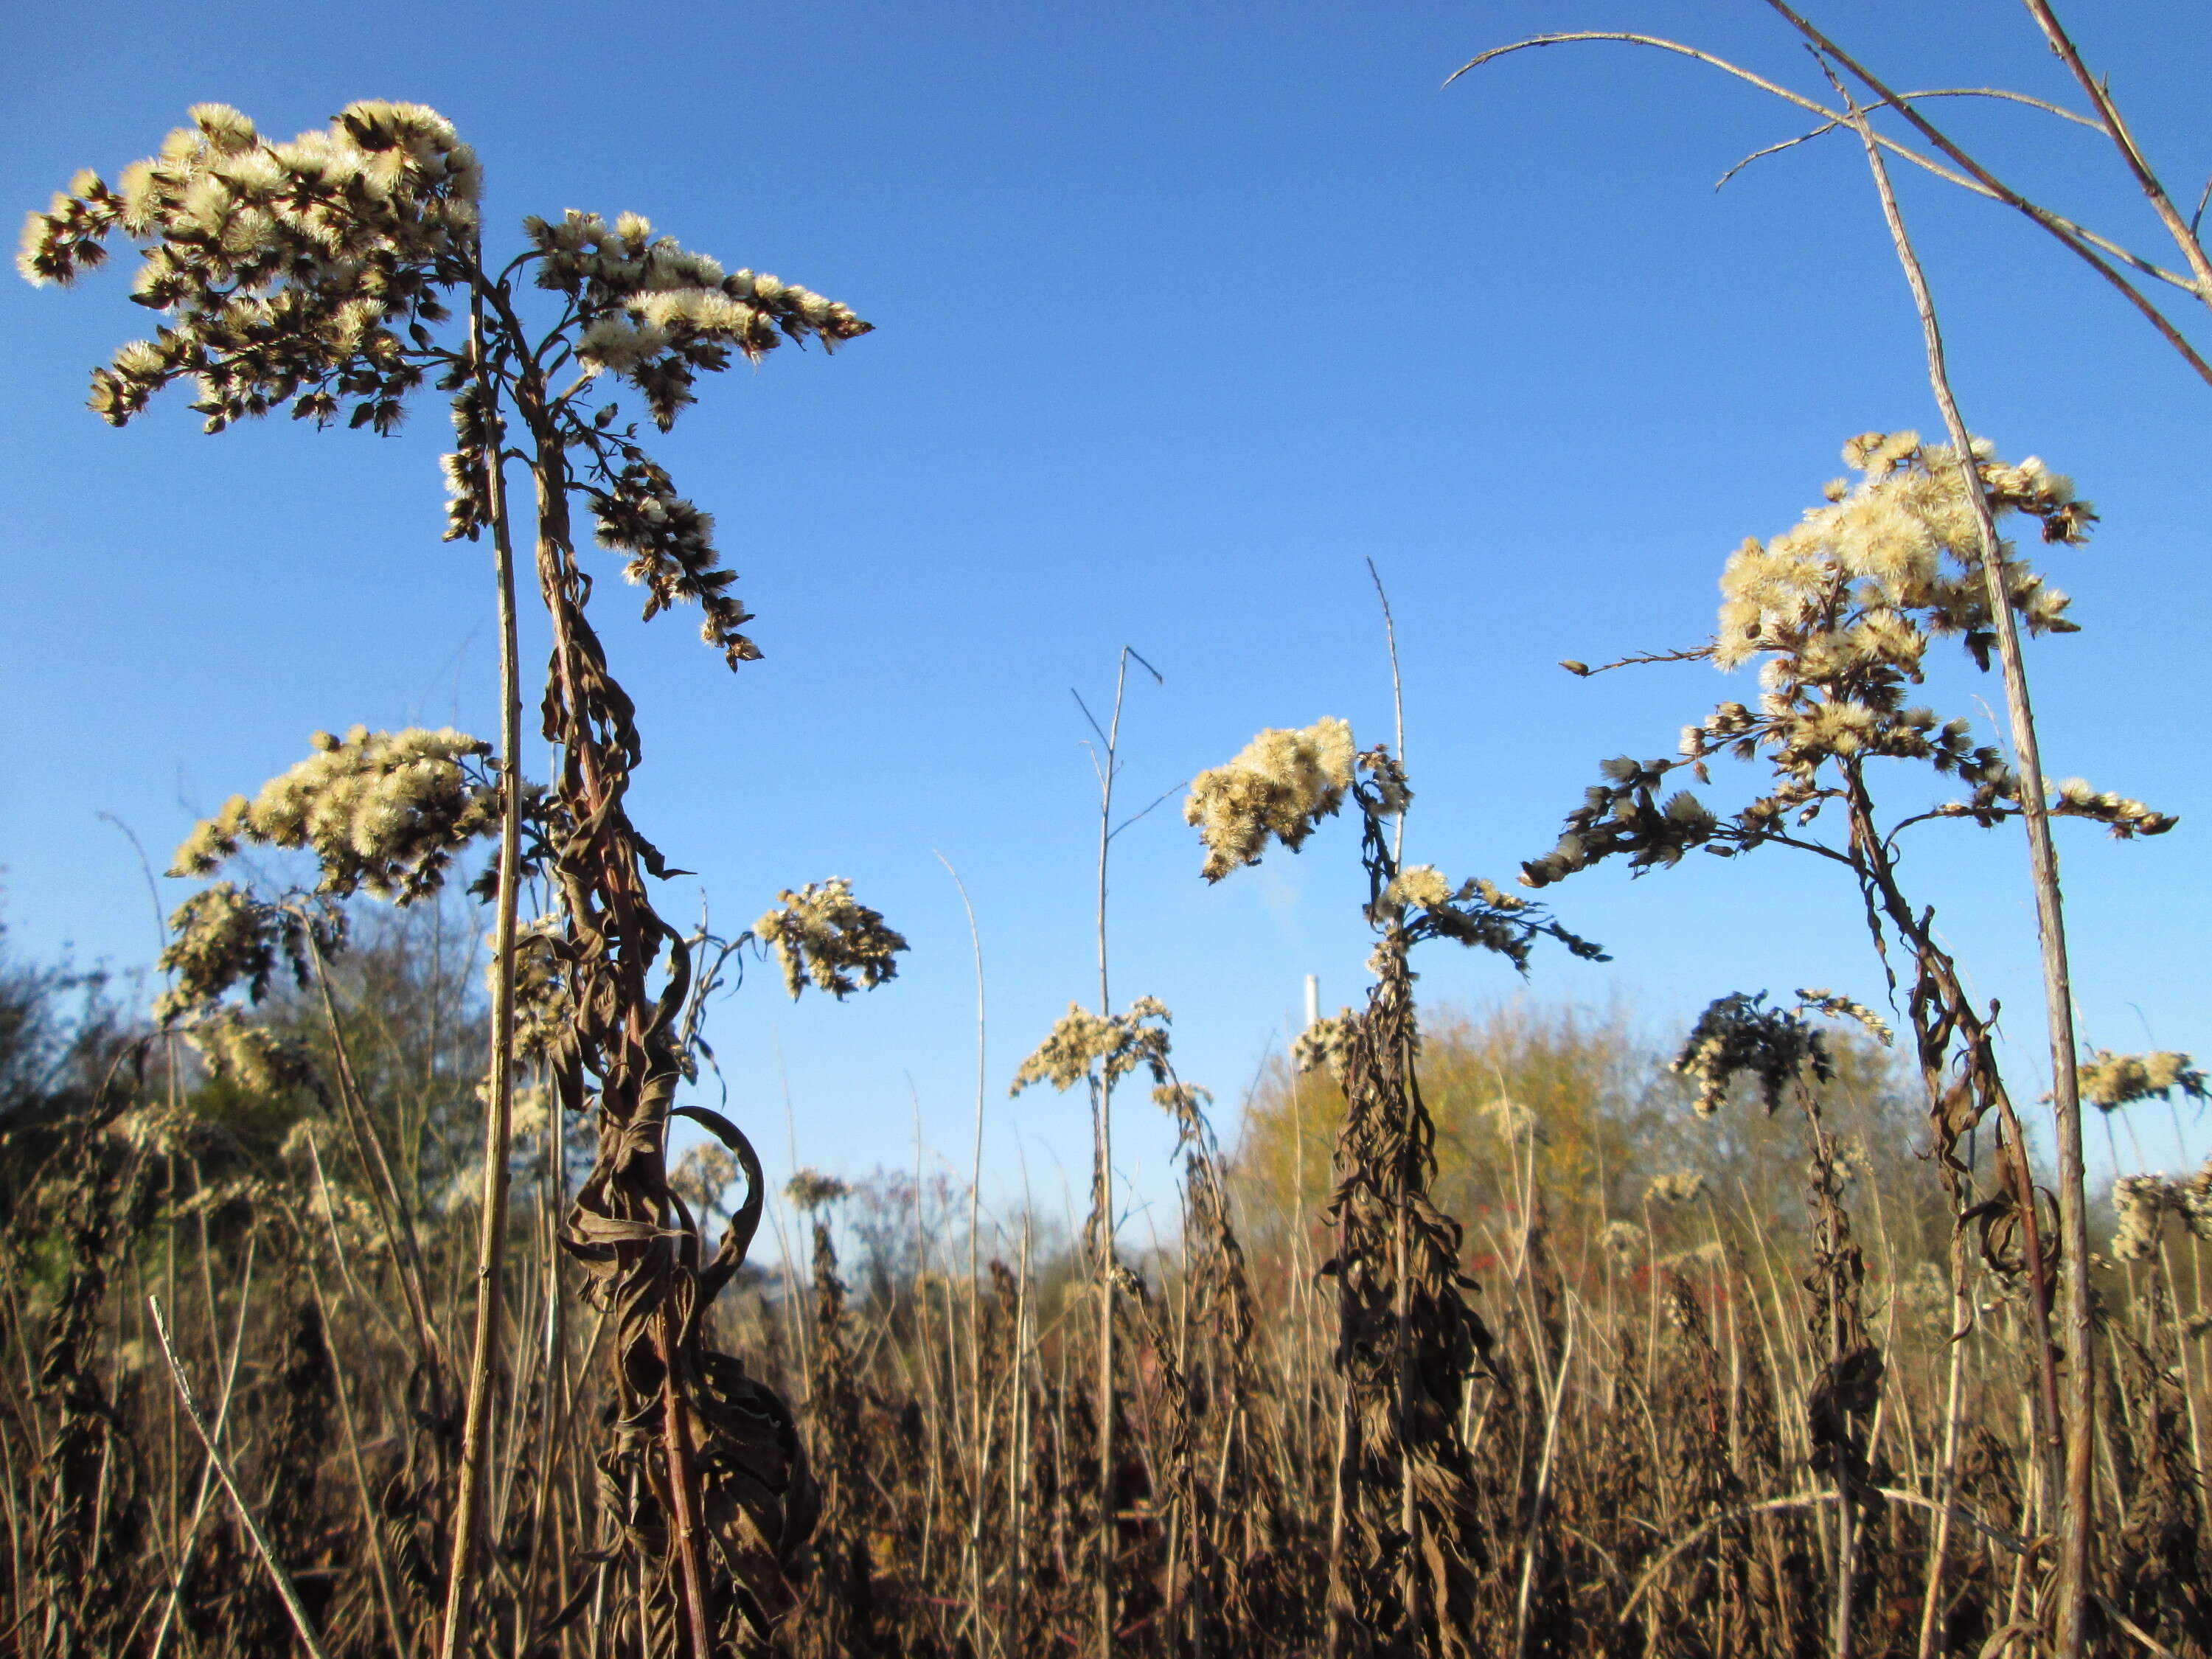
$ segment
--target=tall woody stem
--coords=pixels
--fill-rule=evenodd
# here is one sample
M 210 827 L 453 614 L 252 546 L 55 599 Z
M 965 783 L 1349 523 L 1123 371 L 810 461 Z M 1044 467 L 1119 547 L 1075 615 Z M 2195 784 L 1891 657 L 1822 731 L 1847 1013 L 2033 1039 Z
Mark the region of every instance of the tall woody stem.
M 2079 1659 L 2084 1650 L 2094 1493 L 2095 1352 L 2088 1283 L 2085 1177 L 2071 994 L 2058 871 L 2050 830 L 2045 784 L 2016 619 L 2006 585 L 2000 542 L 1950 380 L 1940 325 L 1924 272 L 1908 235 L 1882 155 L 1865 112 L 1852 100 L 1849 116 L 1863 144 L 1891 237 L 1911 291 L 1921 323 L 1931 386 L 1942 416 L 1966 498 L 1975 514 L 1990 615 L 2002 667 L 2019 782 L 2019 802 L 2028 842 L 2045 987 L 2058 1152 L 2063 1336 L 2069 1360 L 2060 1422 L 2050 1423 L 2045 1431 L 2063 1440 L 2063 1491 L 2059 1522 L 2057 1652 L 2063 1659 Z M 2031 1179 L 2021 1199 L 2029 1207 L 2036 1201 Z
M 499 852 L 493 968 L 495 985 L 477 1269 L 477 1297 L 440 1659 L 457 1659 L 467 1645 L 473 1558 L 483 1522 L 489 1476 L 489 1425 L 501 1300 L 514 1088 L 514 970 L 519 903 L 522 735 L 514 562 L 503 482 L 503 428 L 499 416 L 498 390 L 486 356 L 481 276 L 471 313 L 471 357 L 487 428 L 484 488 L 494 544 L 501 634 L 502 814 Z

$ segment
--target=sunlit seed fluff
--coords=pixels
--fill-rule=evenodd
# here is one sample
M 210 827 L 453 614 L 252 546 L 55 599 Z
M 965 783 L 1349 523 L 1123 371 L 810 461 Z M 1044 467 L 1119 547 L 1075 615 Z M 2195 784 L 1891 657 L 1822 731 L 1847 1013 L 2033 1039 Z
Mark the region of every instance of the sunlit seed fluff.
M 896 976 L 896 955 L 908 948 L 904 937 L 889 927 L 880 913 L 854 899 L 848 878 L 832 878 L 822 883 L 779 892 L 777 906 L 764 913 L 753 925 L 752 936 L 776 956 L 789 994 L 796 1000 L 809 982 L 840 1000 L 859 988 L 872 988 Z
M 2121 1176 L 2113 1184 L 2112 1197 L 2118 1224 L 2112 1246 L 2113 1255 L 2123 1261 L 2142 1261 L 2155 1254 L 2163 1216 L 2170 1203 L 2166 1182 L 2154 1175 Z
M 2186 1053 L 2163 1051 L 2142 1054 L 2118 1054 L 2096 1048 L 2079 1065 L 2077 1080 L 2081 1099 L 2106 1112 L 2149 1099 L 2170 1100 L 2175 1093 L 2202 1101 L 2212 1096 L 2205 1076 Z
M 321 867 L 321 890 L 341 896 L 362 890 L 404 902 L 434 890 L 453 853 L 498 826 L 498 791 L 472 781 L 460 763 L 488 752 L 482 742 L 453 730 L 374 732 L 356 726 L 344 740 L 316 732 L 313 754 L 267 784 L 241 811 L 237 798 L 215 819 L 200 826 L 177 852 L 177 872 L 204 873 L 245 841 L 313 851 Z
M 1097 1015 L 1073 1002 L 1038 1047 L 1024 1060 L 1008 1092 L 1016 1096 L 1032 1085 L 1043 1081 L 1063 1091 L 1095 1076 L 1109 1085 L 1142 1065 L 1151 1071 L 1157 1084 L 1167 1082 L 1170 1011 L 1154 998 L 1139 998 L 1121 1015 Z
M 751 323 L 754 313 L 716 289 L 686 287 L 639 295 L 630 302 L 630 310 L 652 325 L 672 331 L 741 336 Z
M 1347 722 L 1327 716 L 1309 728 L 1264 730 L 1226 765 L 1205 770 L 1194 779 L 1184 808 L 1186 821 L 1198 827 L 1208 851 L 1202 872 L 1208 881 L 1218 880 L 1237 866 L 1258 862 L 1271 836 L 1295 852 L 1322 818 L 1337 812 L 1352 781 L 1356 747 Z
M 1704 1191 L 1705 1177 L 1701 1171 L 1690 1170 L 1659 1174 L 1648 1183 L 1644 1195 L 1647 1202 L 1672 1206 L 1684 1205 L 1695 1200 Z
M 601 318 L 587 327 L 576 339 L 576 355 L 588 365 L 619 374 L 630 374 L 668 349 L 669 334 L 657 324 L 637 325 L 618 316 Z
M 1385 894 L 1385 902 L 1431 908 L 1447 903 L 1452 898 L 1453 886 L 1435 866 L 1421 865 L 1405 867 L 1393 880 Z

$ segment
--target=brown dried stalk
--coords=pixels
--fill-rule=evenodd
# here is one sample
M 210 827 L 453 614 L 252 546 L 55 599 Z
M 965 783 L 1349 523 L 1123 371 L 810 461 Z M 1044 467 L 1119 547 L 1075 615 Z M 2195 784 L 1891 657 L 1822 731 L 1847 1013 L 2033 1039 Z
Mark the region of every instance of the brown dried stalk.
M 1905 228 L 1882 155 L 1865 114 L 1845 94 L 1851 124 L 1861 137 L 1895 252 L 1909 283 L 1923 331 L 1930 382 L 1948 434 L 1963 489 L 1975 517 L 1997 654 L 2002 668 L 2022 821 L 2027 835 L 2042 962 L 2058 1144 L 2062 1250 L 2071 1268 L 2063 1275 L 2065 1343 L 2070 1364 L 2063 1411 L 2051 1413 L 2048 1431 L 2064 1435 L 2064 1498 L 2060 1526 L 2057 1644 L 2063 1659 L 2077 1659 L 2086 1639 L 2094 1502 L 2095 1359 L 2087 1269 L 2087 1194 L 2064 917 L 2038 739 L 2014 607 L 2007 592 L 2001 544 L 1968 434 L 1950 383 L 1941 329 L 1924 273 Z M 2040 1304 L 2046 1304 L 2033 1185 L 2024 1171 L 2019 1197 Z M 2024 1165 L 2027 1154 L 2016 1126 L 2010 1125 L 2016 1158 Z M 2047 1380 L 2053 1349 L 2045 1339 L 2043 1364 Z
M 469 359 L 487 436 L 472 483 L 480 495 L 493 540 L 500 638 L 501 808 L 496 865 L 492 964 L 493 997 L 476 1273 L 477 1292 L 440 1650 L 441 1659 L 459 1659 L 466 1638 L 473 1564 L 480 1549 L 489 1457 L 489 1433 L 502 1285 L 515 1067 L 516 964 L 523 790 L 521 701 L 514 562 L 505 485 L 505 434 L 488 357 L 481 235 L 471 250 Z
M 194 1399 L 189 1383 L 178 1360 L 158 1297 L 149 1297 L 148 1304 L 157 1337 L 184 1413 L 203 1443 L 211 1464 L 233 1503 L 243 1527 L 264 1565 L 301 1642 L 312 1659 L 329 1658 L 290 1579 L 245 1499 L 228 1459 L 223 1456 Z

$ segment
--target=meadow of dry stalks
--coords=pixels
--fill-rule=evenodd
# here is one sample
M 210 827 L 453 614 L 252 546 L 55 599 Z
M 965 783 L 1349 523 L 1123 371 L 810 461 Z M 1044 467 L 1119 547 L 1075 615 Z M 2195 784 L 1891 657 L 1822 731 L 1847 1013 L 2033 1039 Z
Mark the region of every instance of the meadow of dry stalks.
M 1461 1228 L 1465 1298 L 1483 1334 L 1456 1407 L 1470 1525 L 1452 1646 L 1483 1654 L 1830 1652 L 1846 1583 L 1854 1652 L 1974 1652 L 2032 1613 L 2051 1531 L 2034 1433 L 2022 1298 L 1990 1280 L 1955 1352 L 1950 1341 L 1947 1216 L 1899 1139 L 1917 1115 L 1909 1084 L 1872 1042 L 1849 1043 L 1818 1096 L 1835 1166 L 1826 1176 L 1804 1121 L 1736 1098 L 1709 1125 L 1623 1023 L 1521 1006 L 1433 1030 L 1422 1056 L 1441 1141 L 1436 1194 Z M 5 1608 L 13 1650 L 44 1654 L 279 1654 L 295 1650 L 288 1614 L 179 1407 L 147 1308 L 161 1298 L 182 1369 L 329 1655 L 404 1655 L 428 1649 L 440 1609 L 459 1433 L 453 1355 L 465 1350 L 475 1217 L 464 1200 L 481 1006 L 421 923 L 358 951 L 329 1010 L 303 999 L 285 1012 L 319 1079 L 347 1049 L 365 1132 L 397 1150 L 405 1253 L 389 1249 L 362 1198 L 366 1167 L 310 1084 L 270 1097 L 201 1079 L 109 1036 L 87 1044 L 67 1108 L 12 1137 L 6 1281 Z M 1192 1115 L 1181 1238 L 1123 1273 L 1109 1563 L 1098 1559 L 1096 1332 L 1085 1263 L 1026 1221 L 989 1227 L 969 1278 L 964 1194 L 801 1176 L 782 1200 L 793 1268 L 756 1274 L 719 1310 L 720 1342 L 796 1402 L 821 1506 L 780 1639 L 795 1655 L 1036 1654 L 1091 1649 L 1094 1587 L 1110 1568 L 1115 1652 L 1282 1655 L 1320 1651 L 1328 1637 L 1331 1530 L 1342 1389 L 1325 1198 L 1344 1096 L 1330 1073 L 1282 1065 L 1259 1091 L 1240 1157 L 1223 1158 Z M 543 1132 L 518 1174 L 493 1435 L 493 1550 L 477 1646 L 484 1654 L 614 1654 L 607 1604 L 638 1592 L 609 1555 L 612 1513 L 600 1468 L 608 1319 L 586 1307 L 554 1240 L 555 1172 Z M 2111 1613 L 2179 1653 L 2212 1650 L 2203 1504 L 2204 1245 L 2172 1224 L 2096 1274 L 2109 1383 L 2100 1406 L 2100 1589 Z M 1954 1351 L 1965 1424 L 1932 1647 L 1922 1640 Z M 742 1202 L 709 1158 L 685 1173 L 700 1205 Z M 428 1305 L 428 1352 L 406 1324 L 410 1274 Z M 1838 1321 L 1858 1361 L 1831 1364 Z
M 679 930 L 654 908 L 665 862 L 627 812 L 641 721 L 593 629 L 587 522 L 658 611 L 690 605 L 732 668 L 758 656 L 703 514 L 643 447 L 737 358 L 859 340 L 871 325 L 825 296 L 686 249 L 635 214 L 526 220 L 513 257 L 486 252 L 477 156 L 433 110 L 369 101 L 286 143 L 215 104 L 111 185 L 88 170 L 28 223 L 21 270 L 66 284 L 135 243 L 140 299 L 167 322 L 94 373 L 93 409 L 119 427 L 181 382 L 212 432 L 271 411 L 387 431 L 427 386 L 451 397 L 448 538 L 489 542 L 503 635 L 500 738 L 354 728 L 194 830 L 171 873 L 210 879 L 174 915 L 149 1018 L 28 963 L 0 963 L 0 1652 L 67 1659 L 291 1654 L 389 1659 L 1368 1656 L 2212 1654 L 2212 1517 L 2206 1496 L 2212 1176 L 2124 1177 L 2091 1232 L 2079 1110 L 2207 1097 L 2187 1055 L 2076 1056 L 2050 819 L 2087 819 L 2128 840 L 2175 826 L 2140 800 L 2041 775 L 2020 635 L 2075 632 L 2063 599 L 1998 526 L 2070 549 L 2097 518 L 2065 477 L 1972 440 L 1951 393 L 1932 304 L 1856 81 L 1992 198 L 2037 216 L 1808 24 L 1778 5 L 1814 46 L 1861 141 L 1922 321 L 1948 444 L 1871 431 L 1797 526 L 1729 558 L 1713 637 L 1656 659 L 1758 668 L 1757 702 L 1722 702 L 1660 759 L 1613 758 L 1520 884 L 1541 890 L 1615 855 L 1645 872 L 1699 853 L 1799 857 L 1856 890 L 1893 1019 L 1833 992 L 1723 987 L 1686 1032 L 1532 1001 L 1458 1012 L 1416 1000 L 1415 951 L 1602 954 L 1527 896 L 1405 861 L 1404 734 L 1361 748 L 1342 720 L 1263 732 L 1188 796 L 1209 882 L 1321 838 L 1355 837 L 1374 945 L 1363 1005 L 1313 1022 L 1217 1139 L 1212 1097 L 1176 1077 L 1164 1006 L 1110 998 L 1103 909 L 1121 707 L 1100 726 L 1099 981 L 1007 1081 L 1086 1097 L 1097 1140 L 1089 1217 L 1061 1228 L 914 1178 L 765 1170 L 742 1125 L 699 1103 L 701 1011 L 738 950 L 777 958 L 787 988 L 842 997 L 891 979 L 906 941 L 836 878 L 794 888 L 735 940 Z M 2057 1169 L 2044 1169 L 2000 1070 L 1992 1022 L 1902 863 L 1901 835 L 2026 828 L 2049 996 Z M 1116 1103 L 1177 1125 L 1182 1224 L 1133 1255 L 1110 1219 Z M 1956 647 L 2005 685 L 2009 753 L 1918 702 L 1925 660 Z M 539 708 L 554 775 L 527 780 L 515 611 L 534 575 L 553 644 Z M 1696 795 L 1730 761 L 1759 771 L 1747 804 L 1717 811 Z M 2106 129 L 2148 178 L 2107 94 L 2069 57 Z M 2212 262 L 2167 202 L 2168 219 L 2212 305 Z M 2107 242 L 2037 219 L 2093 264 Z

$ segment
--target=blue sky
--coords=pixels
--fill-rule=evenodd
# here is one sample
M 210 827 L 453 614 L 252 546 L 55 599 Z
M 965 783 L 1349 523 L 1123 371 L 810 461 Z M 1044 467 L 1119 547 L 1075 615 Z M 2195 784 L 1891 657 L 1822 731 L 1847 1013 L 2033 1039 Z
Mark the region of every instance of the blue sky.
M 972 986 L 966 923 L 940 851 L 975 897 L 990 983 L 989 1180 L 1080 1188 L 1086 1136 L 1075 1101 L 1003 1098 L 1012 1068 L 1071 997 L 1090 996 L 1095 790 L 1071 686 L 1099 708 L 1125 643 L 1164 673 L 1131 686 L 1123 790 L 1139 803 L 1235 752 L 1257 728 L 1344 714 L 1367 742 L 1389 735 L 1389 675 L 1364 559 L 1376 561 L 1398 613 L 1416 805 L 1408 855 L 1499 879 L 1544 849 L 1602 756 L 1660 753 L 1727 688 L 1701 665 L 1572 680 L 1552 665 L 1701 640 L 1728 550 L 1793 522 L 1860 429 L 1936 426 L 1915 322 L 1855 147 L 1830 137 L 1712 185 L 1744 153 L 1803 130 L 1798 116 L 1710 70 L 1623 46 L 1524 54 L 1438 90 L 1473 52 L 1542 28 L 1626 27 L 1684 36 L 1802 87 L 1820 83 L 1777 18 L 1759 4 L 855 4 L 762 12 L 665 5 L 71 6 L 34 0 L 0 20 L 0 202 L 32 208 L 82 165 L 114 172 L 207 99 L 289 134 L 365 95 L 434 104 L 483 155 L 495 234 L 528 212 L 640 210 L 688 245 L 827 292 L 879 325 L 831 361 L 789 350 L 714 384 L 659 453 L 720 526 L 768 658 L 732 677 L 680 619 L 639 628 L 611 580 L 600 614 L 647 741 L 635 816 L 737 927 L 785 885 L 842 873 L 913 941 L 897 982 L 848 1005 L 792 1005 L 761 975 L 715 1016 L 737 1111 L 781 1149 L 787 1077 L 798 1158 L 851 1174 L 941 1154 L 964 1167 L 972 1105 Z M 293 763 L 316 726 L 495 723 L 491 585 L 483 549 L 442 543 L 434 399 L 393 440 L 271 424 L 206 440 L 176 395 L 118 434 L 82 409 L 86 371 L 142 326 L 113 272 L 66 293 L 0 284 L 7 516 L 0 842 L 11 949 L 128 965 L 152 955 L 150 905 L 117 815 L 161 857 L 203 812 Z M 2063 836 L 2085 1038 L 2205 1050 L 2204 650 L 2203 470 L 2212 395 L 2045 237 L 1919 176 L 1903 180 L 1975 429 L 2075 474 L 2105 515 L 2096 542 L 2053 561 L 2086 631 L 2032 652 L 2049 764 L 2184 814 L 2181 830 L 2133 847 Z M 1317 973 L 1332 1007 L 1364 986 L 1351 825 L 1208 890 L 1172 801 L 1117 842 L 1111 924 L 1117 1000 L 1149 992 L 1173 1007 L 1182 1070 L 1233 1105 Z M 1565 919 L 1613 948 L 1609 968 L 1540 957 L 1528 995 L 1631 1001 L 1661 1024 L 1736 988 L 1880 989 L 1847 891 L 1773 852 L 1631 881 L 1605 870 L 1551 890 Z M 1958 830 L 1912 866 L 1984 994 L 2001 997 L 2025 1096 L 2042 1049 L 2033 928 L 2017 836 Z M 1822 20 L 1907 86 L 2002 85 L 2072 101 L 2019 8 L 1977 0 L 1952 7 L 1828 3 Z M 2080 9 L 2083 39 L 2180 189 L 2206 168 L 2207 31 Z M 2096 137 L 2023 109 L 1948 105 L 1944 114 L 2022 185 L 2153 252 L 2171 253 Z M 1431 949 L 1424 989 L 1464 1000 L 1516 993 L 1510 969 Z M 1124 1173 L 1156 1196 L 1171 1138 L 1140 1103 L 1127 1112 Z M 1936 684 L 1946 709 L 1977 715 L 1995 684 L 1960 674 Z

